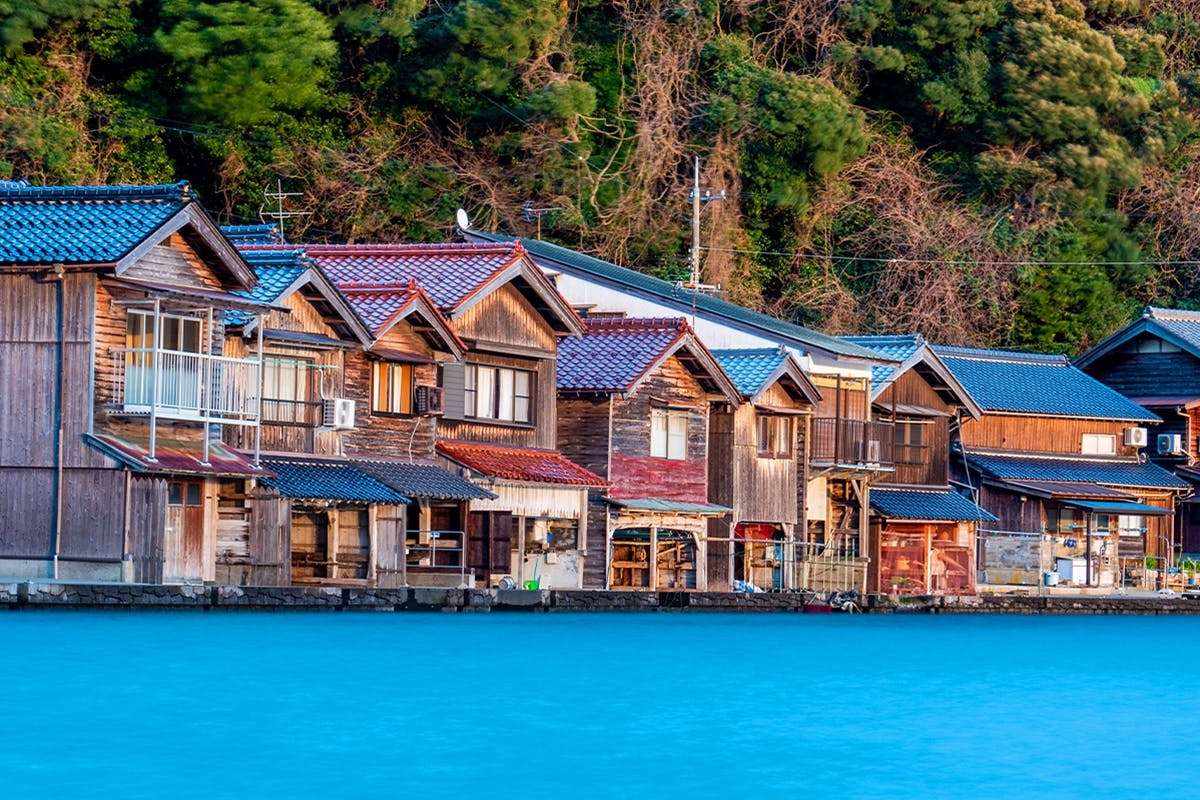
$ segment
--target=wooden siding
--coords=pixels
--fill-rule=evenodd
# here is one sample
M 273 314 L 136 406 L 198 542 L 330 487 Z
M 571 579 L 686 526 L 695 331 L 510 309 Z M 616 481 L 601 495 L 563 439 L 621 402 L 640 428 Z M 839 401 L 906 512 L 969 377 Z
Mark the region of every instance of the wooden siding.
M 134 562 L 134 580 L 149 583 L 161 583 L 163 579 L 164 555 L 164 537 L 167 514 L 167 481 L 163 478 L 135 476 L 129 482 L 129 529 L 128 534 L 129 550 Z
M 980 419 L 964 421 L 961 430 L 961 439 L 966 448 L 1080 455 L 1083 434 L 1111 434 L 1117 437 L 1117 456 L 1136 457 L 1138 448 L 1123 445 L 1123 430 L 1135 423 L 1098 420 L 1085 420 L 1013 415 L 986 415 Z
M 870 419 L 868 383 L 865 379 L 855 378 L 813 372 L 810 377 L 815 386 L 819 388 L 822 396 L 815 411 L 815 416 L 823 418 L 840 417 L 847 419 Z
M 803 417 L 793 417 L 793 439 L 790 457 L 759 457 L 757 435 L 759 413 L 751 404 L 745 403 L 732 412 L 725 410 L 713 413 L 710 419 L 709 497 L 712 502 L 734 508 L 732 522 L 749 521 L 793 525 L 799 521 L 797 501 L 798 463 L 796 430 L 805 423 Z
M 608 479 L 612 482 L 610 495 L 615 498 L 659 497 L 676 501 L 705 503 L 708 499 L 708 428 L 709 404 L 704 390 L 696 379 L 676 357 L 670 357 L 654 374 L 646 377 L 632 397 L 613 397 Z M 688 409 L 686 459 L 674 460 L 650 456 L 651 409 L 663 405 Z
M 560 399 L 558 403 L 558 449 L 568 459 L 602 477 L 608 478 L 609 460 L 610 413 L 612 409 L 612 400 L 606 396 L 598 399 Z
M 942 412 L 946 416 L 936 416 L 921 419 L 922 444 L 919 463 L 902 463 L 906 453 L 915 456 L 917 449 L 897 443 L 893 451 L 895 462 L 895 473 L 881 481 L 879 485 L 922 485 L 944 487 L 948 483 L 949 437 L 950 416 L 957 413 L 957 409 L 946 403 L 922 375 L 914 370 L 909 370 L 900 376 L 882 392 L 875 402 L 881 408 L 874 413 L 877 419 L 891 419 L 891 404 L 914 405 Z M 899 414 L 897 433 L 902 422 L 913 420 L 911 416 Z
M 280 497 L 276 491 L 267 487 L 257 486 L 248 493 L 249 519 L 249 560 L 253 567 L 249 580 L 250 585 L 289 585 L 291 576 L 292 520 L 290 501 Z
M 358 350 L 347 353 L 345 372 L 345 396 L 356 401 L 356 428 L 343 434 L 344 447 L 348 453 L 367 453 L 384 456 L 420 459 L 434 458 L 434 447 L 439 431 L 439 418 L 435 416 L 395 415 L 372 413 L 374 360 Z M 374 349 L 411 354 L 432 359 L 439 356 L 405 319 L 397 323 L 374 345 Z M 436 386 L 438 382 L 437 364 L 414 364 L 414 384 Z
M 443 438 L 552 449 L 556 447 L 557 420 L 556 403 L 556 360 L 505 357 L 472 350 L 467 357 L 467 363 L 530 370 L 535 372 L 533 420 L 532 425 L 520 425 L 472 420 L 456 420 L 445 417 L 439 421 L 439 437 Z
M 407 535 L 407 510 L 405 505 L 378 505 L 371 508 L 374 536 L 373 549 L 374 553 L 373 578 L 377 586 L 389 588 L 403 586 Z
M 553 329 L 546 320 L 512 285 L 508 284 L 491 293 L 453 320 L 453 328 L 461 338 L 500 347 L 529 348 L 540 350 L 551 354 L 556 351 L 556 339 Z
M 131 265 L 121 274 L 121 278 L 173 285 L 212 289 L 224 288 L 221 282 L 177 231 L 154 247 L 135 263 Z
M 1129 397 L 1182 396 L 1200 397 L 1200 360 L 1184 351 L 1174 352 L 1145 352 L 1141 353 L 1111 352 L 1100 358 L 1084 369 L 1088 374 L 1117 391 Z M 1138 339 L 1151 338 L 1152 334 L 1145 334 Z

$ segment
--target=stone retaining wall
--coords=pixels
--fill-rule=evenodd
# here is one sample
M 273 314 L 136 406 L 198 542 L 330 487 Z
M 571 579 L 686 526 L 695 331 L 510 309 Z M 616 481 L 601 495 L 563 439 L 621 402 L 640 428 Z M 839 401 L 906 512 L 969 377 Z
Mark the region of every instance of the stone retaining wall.
M 519 590 L 418 587 L 398 588 L 270 587 L 177 585 L 169 586 L 115 583 L 0 582 L 0 608 L 182 608 L 201 609 L 492 612 L 516 611 L 535 612 L 630 611 L 801 612 L 812 598 L 797 593 L 641 592 L 587 590 Z M 862 609 L 866 613 L 929 614 L 999 613 L 1022 614 L 1200 614 L 1200 600 L 1177 597 L 1151 598 L 998 595 L 963 597 L 916 597 L 870 596 Z M 816 605 L 809 610 L 829 610 Z

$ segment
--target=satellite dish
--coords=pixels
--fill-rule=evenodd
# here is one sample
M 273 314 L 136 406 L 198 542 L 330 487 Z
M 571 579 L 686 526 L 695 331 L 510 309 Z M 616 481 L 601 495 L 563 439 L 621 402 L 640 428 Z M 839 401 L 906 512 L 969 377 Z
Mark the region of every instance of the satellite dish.
M 456 212 L 456 219 L 457 227 L 464 232 L 470 229 L 470 225 L 469 218 L 466 211 L 460 207 Z

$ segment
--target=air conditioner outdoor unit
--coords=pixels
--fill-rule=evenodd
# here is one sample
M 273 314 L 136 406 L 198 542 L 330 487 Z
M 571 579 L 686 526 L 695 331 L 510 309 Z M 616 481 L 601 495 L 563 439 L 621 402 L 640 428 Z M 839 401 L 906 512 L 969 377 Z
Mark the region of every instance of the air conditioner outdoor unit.
M 1124 429 L 1124 443 L 1126 446 L 1139 447 L 1144 447 L 1148 445 L 1148 432 L 1147 428 L 1141 427 L 1130 427 Z
M 1182 436 L 1179 434 L 1159 434 L 1157 437 L 1157 453 L 1162 454 L 1177 455 L 1183 453 Z
M 444 415 L 444 397 L 442 388 L 429 385 L 421 385 L 416 388 L 416 407 L 418 415 L 435 416 Z
M 322 400 L 323 423 L 324 427 L 336 430 L 347 430 L 355 427 L 355 401 L 343 398 L 334 398 Z

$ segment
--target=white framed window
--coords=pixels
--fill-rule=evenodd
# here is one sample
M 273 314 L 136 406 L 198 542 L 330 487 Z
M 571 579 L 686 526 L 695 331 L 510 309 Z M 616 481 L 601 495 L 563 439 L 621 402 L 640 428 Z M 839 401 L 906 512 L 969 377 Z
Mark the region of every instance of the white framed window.
M 189 414 L 198 413 L 202 392 L 200 356 L 204 353 L 203 322 L 200 318 L 163 314 L 158 315 L 159 334 L 156 342 L 155 315 L 151 311 L 131 310 L 127 313 L 124 388 L 124 401 L 127 409 L 148 408 L 152 405 Z M 155 388 L 155 359 L 159 361 L 158 384 Z
M 263 416 L 266 421 L 285 423 L 301 423 L 306 421 L 305 405 L 309 399 L 310 372 L 312 365 L 310 360 L 286 356 L 267 354 L 263 361 Z
M 467 364 L 464 373 L 464 412 L 466 417 L 471 418 L 528 424 L 532 423 L 534 372 L 526 370 Z
M 758 417 L 758 456 L 766 458 L 775 458 L 788 457 L 792 454 L 793 431 L 793 422 L 791 417 L 763 415 Z
M 1117 438 L 1115 434 L 1082 434 L 1081 453 L 1087 455 L 1115 455 L 1117 451 Z
M 675 460 L 687 460 L 687 435 L 689 412 L 685 410 L 660 408 L 651 409 L 650 456 Z
M 374 363 L 373 371 L 372 411 L 376 413 L 409 415 L 413 413 L 414 372 L 412 364 L 379 361 Z

